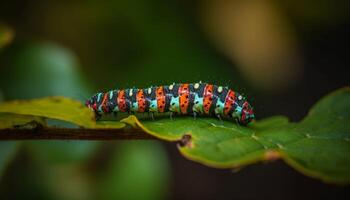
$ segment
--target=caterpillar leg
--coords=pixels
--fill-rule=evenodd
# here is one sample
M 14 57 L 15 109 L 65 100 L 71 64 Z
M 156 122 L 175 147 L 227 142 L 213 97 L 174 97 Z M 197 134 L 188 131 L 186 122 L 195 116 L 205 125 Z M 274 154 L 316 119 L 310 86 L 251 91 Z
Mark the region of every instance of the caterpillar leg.
M 218 119 L 222 122 L 223 121 L 220 114 L 218 114 L 216 115 Z
M 118 114 L 118 112 L 113 112 L 113 117 L 116 118 Z
M 95 115 L 95 120 L 97 121 L 101 119 L 102 115 L 96 112 Z
M 196 121 L 198 113 L 197 112 L 193 112 L 194 121 L 195 119 Z
M 135 112 L 133 111 L 129 111 L 128 114 L 131 115 L 135 115 Z
M 237 125 L 240 125 L 239 120 L 237 117 L 234 117 L 234 121 L 235 121 Z
M 169 114 L 171 120 L 173 120 L 174 112 L 170 112 L 170 116 Z
M 239 124 L 239 117 L 236 113 L 232 113 L 232 115 L 231 116 L 236 123 L 238 126 Z
M 154 112 L 149 112 L 149 114 L 152 120 L 155 120 L 154 116 Z

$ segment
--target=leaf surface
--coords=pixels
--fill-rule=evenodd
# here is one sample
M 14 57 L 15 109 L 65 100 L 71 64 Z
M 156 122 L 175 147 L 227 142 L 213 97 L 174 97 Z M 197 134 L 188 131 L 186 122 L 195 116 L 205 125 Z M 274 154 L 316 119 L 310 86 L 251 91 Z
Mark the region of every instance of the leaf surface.
M 63 97 L 48 97 L 44 98 L 29 100 L 24 100 L 12 101 L 0 104 L 0 113 L 9 113 L 21 115 L 26 115 L 46 118 L 60 120 L 72 123 L 81 127 L 86 128 L 123 128 L 124 124 L 117 121 L 109 122 L 103 122 L 97 123 L 94 119 L 94 113 L 89 109 L 84 106 L 78 101 L 69 98 Z M 9 118 L 7 124 L 11 119 L 13 124 L 18 120 L 23 120 L 18 118 Z
M 46 124 L 45 120 L 39 117 L 33 116 L 24 115 L 20 115 L 5 113 L 0 113 L 0 129 L 15 128 L 35 128 L 38 126 L 46 126 Z
M 209 166 L 220 168 L 234 168 L 261 161 L 281 158 L 297 170 L 307 175 L 324 180 L 322 181 L 342 184 L 350 182 L 350 88 L 344 88 L 338 90 L 323 98 L 312 108 L 307 116 L 300 123 L 295 123 L 289 122 L 287 118 L 282 116 L 277 116 L 254 122 L 247 127 L 240 126 L 228 121 L 221 121 L 211 118 L 198 118 L 195 120 L 191 117 L 179 117 L 174 120 L 165 118 L 154 121 L 145 120 L 139 121 L 134 115 L 122 120 L 123 122 L 142 129 L 146 132 L 161 139 L 169 141 L 180 141 L 179 150 L 185 157 Z

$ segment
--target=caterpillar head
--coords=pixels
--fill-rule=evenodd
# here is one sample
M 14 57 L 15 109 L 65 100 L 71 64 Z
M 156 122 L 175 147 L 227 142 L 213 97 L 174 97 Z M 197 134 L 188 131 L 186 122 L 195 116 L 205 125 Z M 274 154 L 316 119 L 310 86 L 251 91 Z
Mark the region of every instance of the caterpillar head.
M 97 95 L 95 95 L 90 98 L 91 99 L 86 100 L 85 105 L 90 109 L 97 113 L 98 110 L 97 105 Z
M 244 125 L 248 124 L 251 120 L 252 121 L 255 117 L 252 106 L 250 105 L 248 101 L 244 101 L 244 103 L 242 105 L 241 118 L 240 116 L 239 122 Z
M 232 117 L 236 119 L 240 124 L 245 125 L 246 125 L 254 119 L 255 117 L 252 106 L 249 103 L 246 99 L 246 98 L 241 95 L 237 93 L 235 100 L 235 105 L 236 106 L 232 107 L 233 111 L 232 113 Z

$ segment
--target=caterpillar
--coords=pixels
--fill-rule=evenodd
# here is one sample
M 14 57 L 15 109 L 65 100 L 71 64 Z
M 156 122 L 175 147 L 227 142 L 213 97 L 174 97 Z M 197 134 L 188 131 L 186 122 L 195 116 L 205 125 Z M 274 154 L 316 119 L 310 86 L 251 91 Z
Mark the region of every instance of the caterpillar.
M 96 119 L 99 119 L 103 114 L 112 113 L 125 112 L 130 114 L 136 112 L 142 113 L 149 112 L 153 118 L 154 113 L 162 113 L 169 112 L 171 120 L 174 114 L 192 115 L 196 118 L 197 115 L 217 116 L 221 121 L 221 117 L 231 118 L 235 119 L 239 124 L 246 125 L 255 118 L 252 106 L 249 103 L 242 95 L 226 87 L 224 87 L 200 82 L 198 83 L 191 84 L 185 83 L 173 84 L 166 86 L 159 86 L 142 89 L 138 89 L 134 88 L 130 89 L 113 90 L 103 93 L 98 93 L 94 95 L 86 101 L 85 105 L 96 113 Z

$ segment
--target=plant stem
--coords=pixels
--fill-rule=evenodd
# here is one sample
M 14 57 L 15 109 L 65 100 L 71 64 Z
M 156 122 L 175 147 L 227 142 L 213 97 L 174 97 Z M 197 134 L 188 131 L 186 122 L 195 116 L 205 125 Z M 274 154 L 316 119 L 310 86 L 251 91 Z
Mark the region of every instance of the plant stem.
M 140 130 L 136 129 L 85 129 L 63 128 L 37 128 L 35 129 L 0 129 L 0 141 L 3 140 L 122 140 L 145 139 L 156 139 L 155 137 L 148 134 Z

